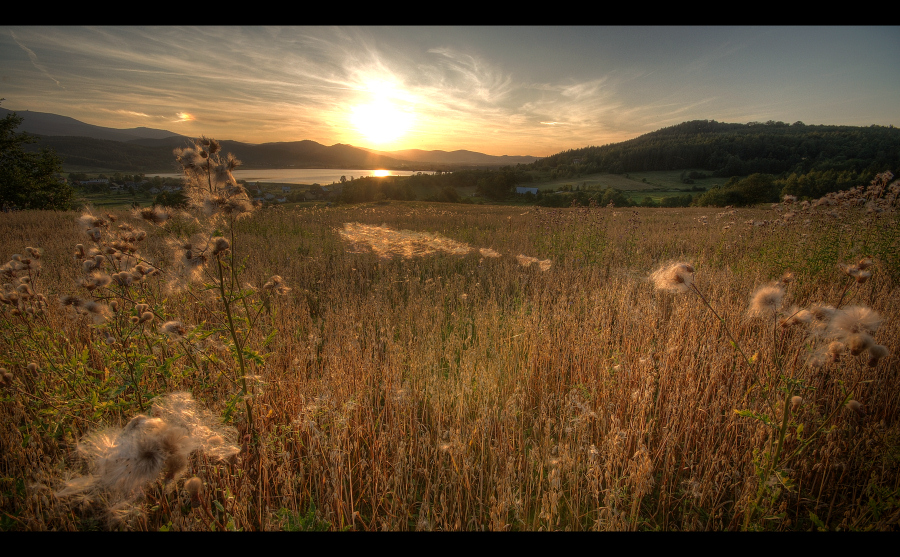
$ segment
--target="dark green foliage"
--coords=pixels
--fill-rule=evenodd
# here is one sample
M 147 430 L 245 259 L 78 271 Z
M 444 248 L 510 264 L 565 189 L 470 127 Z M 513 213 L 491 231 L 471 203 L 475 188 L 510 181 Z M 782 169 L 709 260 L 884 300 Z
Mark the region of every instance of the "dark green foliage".
M 26 133 L 14 133 L 23 120 L 11 111 L 0 123 L 0 209 L 33 209 L 66 210 L 70 208 L 74 199 L 74 191 L 60 175 L 62 171 L 61 161 L 52 151 L 44 149 L 37 153 L 26 153 L 23 146 L 36 141 Z
M 714 176 L 743 176 L 756 173 L 777 174 L 788 172 L 806 173 L 812 170 L 827 171 L 879 172 L 886 168 L 900 167 L 900 129 L 891 127 L 813 126 L 798 122 L 792 125 L 776 122 L 742 124 L 701 120 L 684 123 L 652 132 L 629 141 L 597 147 L 593 146 L 565 151 L 537 161 L 523 168 L 555 171 L 557 176 L 572 176 L 601 172 L 615 173 L 706 168 Z M 698 179 L 689 175 L 682 179 Z
M 537 204 L 546 207 L 557 207 L 588 206 L 592 205 L 605 207 L 611 204 L 616 207 L 628 207 L 634 205 L 622 191 L 616 188 L 606 188 L 602 190 L 591 192 L 582 190 L 570 193 L 567 192 L 541 195 L 538 199 Z
M 167 192 L 169 191 L 163 191 L 157 195 L 154 201 L 154 205 L 160 205 L 165 207 L 182 208 L 186 208 L 188 204 L 188 199 L 182 192 L 178 191 Z
M 741 180 L 733 178 L 727 182 L 725 186 L 715 187 L 700 196 L 695 203 L 700 206 L 723 206 L 727 205 L 738 206 L 745 206 L 754 204 L 779 201 L 781 189 L 773 176 L 769 174 L 760 174 L 756 173 Z

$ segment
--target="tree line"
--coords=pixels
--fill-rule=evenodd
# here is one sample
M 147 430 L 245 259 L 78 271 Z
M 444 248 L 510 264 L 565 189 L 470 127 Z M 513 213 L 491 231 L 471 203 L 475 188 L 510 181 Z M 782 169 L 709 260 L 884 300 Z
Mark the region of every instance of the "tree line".
M 564 151 L 524 166 L 529 169 L 554 172 L 557 177 L 575 177 L 585 174 L 694 169 L 704 169 L 712 175 L 721 177 L 746 176 L 757 173 L 779 175 L 787 173 L 807 174 L 812 171 L 865 172 L 873 174 L 900 166 L 900 130 L 891 126 L 874 126 L 866 127 L 809 125 L 799 122 L 788 124 L 781 122 L 722 123 L 711 120 L 697 120 L 661 129 L 628 141 L 601 146 L 592 146 Z

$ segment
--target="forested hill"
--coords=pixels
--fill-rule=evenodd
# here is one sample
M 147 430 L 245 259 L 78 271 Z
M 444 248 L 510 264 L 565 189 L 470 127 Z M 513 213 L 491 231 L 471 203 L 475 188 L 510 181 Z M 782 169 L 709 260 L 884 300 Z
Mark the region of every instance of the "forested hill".
M 578 174 L 601 172 L 619 173 L 644 171 L 692 169 L 711 171 L 716 176 L 742 176 L 756 173 L 775 174 L 794 172 L 804 174 L 812 170 L 827 171 L 879 172 L 900 167 L 900 128 L 877 126 L 866 127 L 789 124 L 781 122 L 722 123 L 708 120 L 698 120 L 664 128 L 624 142 L 569 150 L 542 159 L 526 166 L 538 170 L 550 170 Z

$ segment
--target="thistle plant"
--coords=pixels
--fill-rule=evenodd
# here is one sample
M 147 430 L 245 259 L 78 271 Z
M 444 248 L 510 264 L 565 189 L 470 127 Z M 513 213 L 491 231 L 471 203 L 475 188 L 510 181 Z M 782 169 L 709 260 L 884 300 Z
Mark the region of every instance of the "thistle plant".
M 809 370 L 819 369 L 831 362 L 838 362 L 847 353 L 856 358 L 860 368 L 863 361 L 871 368 L 890 353 L 885 346 L 877 344 L 873 336 L 883 321 L 878 313 L 866 307 L 854 306 L 839 309 L 850 286 L 863 284 L 871 275 L 872 259 L 864 258 L 856 264 L 843 266 L 844 272 L 853 280 L 843 288 L 837 306 L 814 304 L 806 308 L 792 307 L 785 309 L 786 288 L 794 279 L 793 274 L 787 273 L 772 283 L 759 287 L 752 296 L 747 313 L 751 319 L 759 319 L 771 326 L 771 368 L 768 374 L 759 374 L 757 369 L 761 361 L 759 352 L 749 357 L 727 324 L 696 285 L 693 266 L 686 263 L 671 263 L 660 268 L 649 277 L 658 289 L 676 293 L 693 292 L 721 323 L 731 343 L 756 378 L 748 390 L 748 394 L 758 386 L 769 413 L 750 409 L 734 410 L 737 415 L 754 419 L 764 424 L 770 431 L 768 447 L 764 453 L 754 458 L 763 461 L 757 464 L 758 490 L 744 512 L 744 529 L 748 528 L 768 493 L 770 503 L 774 503 L 783 488 L 792 488 L 783 469 L 787 463 L 804 452 L 820 434 L 826 432 L 842 408 L 847 408 L 859 416 L 865 416 L 862 404 L 852 398 L 859 384 L 869 382 L 861 376 L 847 378 L 852 385 L 848 390 L 841 382 L 842 399 L 811 434 L 803 436 L 804 424 L 791 422 L 801 410 L 810 387 Z M 802 367 L 787 366 L 786 337 L 797 327 L 806 327 L 807 345 L 819 344 Z M 795 429 L 797 444 L 787 451 L 788 431 Z M 780 420 L 776 419 L 778 401 L 773 395 L 781 396 Z
M 203 334 L 225 333 L 227 339 L 223 339 L 236 361 L 238 369 L 230 379 L 240 389 L 229 403 L 225 416 L 229 418 L 238 399 L 244 399 L 248 426 L 252 430 L 253 416 L 247 379 L 251 362 L 258 365 L 264 363 L 261 354 L 247 346 L 251 335 L 272 296 L 285 294 L 290 291 L 280 276 L 273 276 L 260 290 L 248 285 L 242 285 L 240 277 L 245 268 L 245 261 L 237 258 L 238 237 L 235 232 L 235 222 L 249 215 L 255 208 L 245 188 L 234 179 L 232 172 L 242 163 L 231 154 L 222 155 L 220 144 L 215 140 L 201 136 L 191 147 L 176 149 L 175 155 L 183 170 L 185 190 L 191 206 L 204 217 L 201 225 L 205 231 L 188 240 L 171 244 L 179 257 L 180 274 L 173 287 L 203 279 L 206 288 L 216 291 L 225 322 L 219 327 L 208 330 Z M 274 330 L 265 342 L 271 341 Z

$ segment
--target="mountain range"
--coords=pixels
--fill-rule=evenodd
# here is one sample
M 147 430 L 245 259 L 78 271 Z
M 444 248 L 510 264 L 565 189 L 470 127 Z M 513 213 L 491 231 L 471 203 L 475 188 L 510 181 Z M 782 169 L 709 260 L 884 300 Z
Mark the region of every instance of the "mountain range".
M 143 127 L 119 129 L 93 125 L 62 115 L 24 110 L 14 112 L 24 120 L 17 131 L 24 131 L 37 137 L 39 141 L 29 146 L 29 151 L 48 146 L 60 156 L 67 171 L 92 171 L 165 172 L 174 170 L 173 149 L 190 145 L 191 138 L 170 131 Z M 234 154 L 244 162 L 244 168 L 372 168 L 430 170 L 455 166 L 501 166 L 532 163 L 540 158 L 530 156 L 496 156 L 465 150 L 452 151 L 411 149 L 398 151 L 379 151 L 340 144 L 326 146 L 311 140 L 254 144 L 230 140 L 220 140 L 223 150 Z M 0 107 L 0 119 L 13 111 Z

